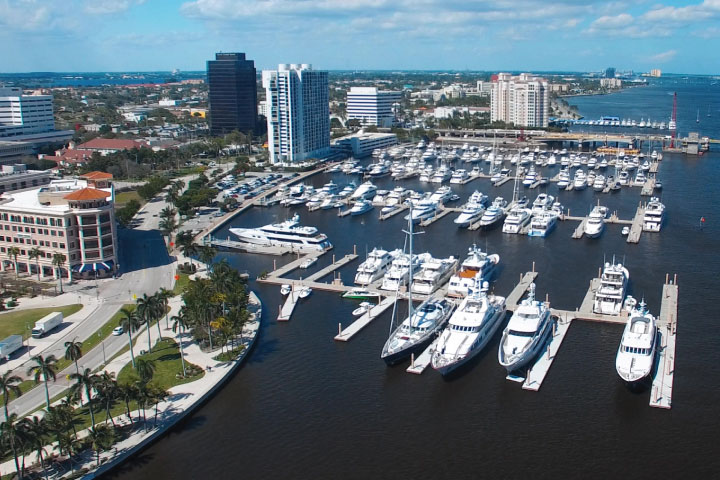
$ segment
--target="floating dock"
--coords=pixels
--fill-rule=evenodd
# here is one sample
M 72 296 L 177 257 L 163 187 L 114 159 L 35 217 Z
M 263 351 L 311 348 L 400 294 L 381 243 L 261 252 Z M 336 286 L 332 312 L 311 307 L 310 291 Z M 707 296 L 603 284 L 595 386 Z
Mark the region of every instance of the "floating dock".
M 522 386 L 523 390 L 537 391 L 539 390 L 553 362 L 556 357 L 560 347 L 571 324 L 573 319 L 568 317 L 565 318 L 559 317 L 553 326 L 553 334 L 547 346 L 546 351 L 541 354 L 535 363 L 529 368 L 524 382 Z
M 575 230 L 572 235 L 573 240 L 574 239 L 580 239 L 583 237 L 586 223 L 587 223 L 589 217 L 583 217 L 579 225 Z
M 630 231 L 627 238 L 627 243 L 638 243 L 640 239 L 642 232 L 643 223 L 645 210 L 642 206 L 638 206 L 635 217 L 633 219 Z
M 514 179 L 514 177 L 512 177 L 508 176 L 493 184 L 493 186 L 498 187 L 499 187 L 510 181 Z
M 671 283 L 663 285 L 661 308 L 657 324 L 660 341 L 655 376 L 652 383 L 649 405 L 653 407 L 671 409 L 674 374 L 675 353 L 677 325 L 678 287 L 675 280 Z
M 537 276 L 537 272 L 527 272 L 521 277 L 520 281 L 506 298 L 506 308 L 509 310 L 515 310 L 518 304 L 529 288 L 531 284 Z
M 390 212 L 383 215 L 384 214 L 380 213 L 379 220 L 383 221 L 388 219 L 408 209 L 408 207 L 404 204 L 399 206 Z
M 296 285 L 292 285 L 291 291 L 287 296 L 286 301 L 280 309 L 277 321 L 289 321 L 292 314 L 297 303 L 299 299 L 299 294 L 300 290 Z
M 654 178 L 649 178 L 644 184 L 641 191 L 641 195 L 644 196 L 650 196 L 653 194 L 655 187 L 656 179 Z
M 301 264 L 306 260 L 312 258 L 316 258 L 316 259 L 325 254 L 329 250 L 324 250 L 324 251 L 308 254 L 304 256 L 298 256 L 298 258 L 278 268 L 276 268 L 267 276 L 272 277 L 281 277 L 294 270 L 300 267 Z M 283 282 L 288 283 L 284 280 Z
M 421 375 L 431 362 L 432 354 L 434 351 L 438 341 L 440 337 L 436 337 L 433 341 L 417 358 L 411 357 L 411 362 L 410 366 L 406 370 L 406 372 Z
M 378 304 L 372 308 L 349 326 L 342 331 L 339 323 L 339 333 L 334 338 L 333 340 L 347 342 L 356 334 L 372 322 L 378 316 L 394 304 L 395 300 L 395 297 L 386 297 Z
M 344 257 L 337 261 L 336 262 L 333 256 L 333 262 L 329 265 L 325 267 L 317 272 L 309 276 L 305 279 L 309 282 L 315 282 L 327 275 L 358 258 L 358 255 L 354 254 L 346 254 Z
M 425 227 L 430 225 L 436 221 L 451 213 L 454 210 L 450 209 L 441 209 L 443 210 L 438 213 L 436 209 L 436 214 L 431 218 L 428 219 L 421 222 L 420 221 L 420 226 L 421 226 Z

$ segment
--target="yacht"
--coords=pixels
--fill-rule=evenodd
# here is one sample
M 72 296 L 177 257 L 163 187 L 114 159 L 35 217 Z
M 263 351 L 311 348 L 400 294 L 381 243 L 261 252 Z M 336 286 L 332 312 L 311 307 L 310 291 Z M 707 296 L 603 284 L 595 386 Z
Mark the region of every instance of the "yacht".
M 508 203 L 501 197 L 497 197 L 493 202 L 493 204 L 485 211 L 480 220 L 480 227 L 485 228 L 490 228 L 496 224 L 504 218 L 505 214 L 504 208 Z
M 469 202 L 463 207 L 461 212 L 458 216 L 454 221 L 457 226 L 462 228 L 467 227 L 471 224 L 480 219 L 483 215 L 485 211 L 484 207 L 481 203 Z
M 419 255 L 413 255 L 411 262 L 409 254 L 399 254 L 392 262 L 384 276 L 380 289 L 395 292 L 401 287 L 407 285 L 410 274 L 418 271 L 423 262 L 433 258 L 427 253 Z
M 271 224 L 256 228 L 230 228 L 229 231 L 236 236 L 243 242 L 259 245 L 287 247 L 299 252 L 310 251 L 322 251 L 332 248 L 332 244 L 328 240 L 326 235 L 318 232 L 315 227 L 299 226 L 299 215 L 295 214 L 292 218 L 281 223 L 277 224 Z
M 529 236 L 545 237 L 555 228 L 557 221 L 557 216 L 553 213 L 549 211 L 546 211 L 538 214 L 534 214 L 530 223 L 530 228 L 528 232 Z
M 597 175 L 595 179 L 593 185 L 593 190 L 598 191 L 603 191 L 606 185 L 606 181 L 605 176 L 601 175 Z
M 645 174 L 641 171 L 638 171 L 634 180 L 633 183 L 634 186 L 644 186 L 645 182 L 646 182 L 646 178 Z
M 451 170 L 447 166 L 443 165 L 434 173 L 430 179 L 431 183 L 442 183 L 450 180 L 451 176 Z
M 605 219 L 608 213 L 608 208 L 603 206 L 595 206 L 590 213 L 584 227 L 584 234 L 589 238 L 596 238 L 600 236 L 604 230 L 605 226 Z
M 537 174 L 534 169 L 535 168 L 531 167 L 522 182 L 523 186 L 528 187 L 532 185 L 537 179 Z
M 528 296 L 516 309 L 503 333 L 498 352 L 499 363 L 510 373 L 518 370 L 524 367 L 538 355 L 545 347 L 546 342 L 552 333 L 553 320 L 548 305 L 535 299 L 535 284 L 531 283 Z
M 378 298 L 379 301 L 380 294 L 376 292 L 370 292 L 367 288 L 361 287 L 355 287 L 350 290 L 345 292 L 342 296 L 342 298 L 357 299 L 361 299 Z
M 573 181 L 573 190 L 584 190 L 587 186 L 587 178 L 584 171 L 580 169 L 576 171 Z
M 567 188 L 570 184 L 570 177 L 569 172 L 565 169 L 564 169 L 559 172 L 558 181 L 557 185 L 559 189 L 563 189 Z
M 453 193 L 449 186 L 444 186 L 439 188 L 430 196 L 430 200 L 434 202 L 443 204 L 449 201 Z
M 387 195 L 385 202 L 385 206 L 394 208 L 400 206 L 409 195 L 409 191 L 401 187 L 397 187 Z
M 380 190 L 376 190 L 376 194 L 372 197 L 372 204 L 376 206 L 384 206 L 386 202 L 388 196 L 390 192 L 388 190 L 384 190 L 378 189 Z
M 545 193 L 542 193 L 537 196 L 532 205 L 532 214 L 539 214 L 551 208 L 555 199 L 552 195 L 549 195 Z
M 629 279 L 629 271 L 621 264 L 616 264 L 613 260 L 613 263 L 606 262 L 600 278 L 600 284 L 595 293 L 593 308 L 594 313 L 609 315 L 619 315 L 621 311 L 625 296 Z
M 660 232 L 664 218 L 665 206 L 661 203 L 657 197 L 652 197 L 646 207 L 643 222 L 643 231 L 654 232 Z
M 629 173 L 628 172 L 623 170 L 619 173 L 618 177 L 618 181 L 619 185 L 628 185 L 630 181 Z
M 451 184 L 463 184 L 469 177 L 467 170 L 463 169 L 457 169 L 452 175 L 450 181 Z
M 435 216 L 438 207 L 437 203 L 426 199 L 418 201 L 412 208 L 410 213 L 403 218 L 407 220 L 411 218 L 413 223 L 418 223 L 429 219 Z
M 378 178 L 383 177 L 391 174 L 389 167 L 383 163 L 377 163 L 370 166 L 368 173 L 369 177 Z
M 355 216 L 363 214 L 369 211 L 374 208 L 373 204 L 368 200 L 357 200 L 353 205 L 350 210 L 350 215 Z
M 482 351 L 492 338 L 504 319 L 506 310 L 504 297 L 487 294 L 488 284 L 476 280 L 474 287 L 452 315 L 447 326 L 440 335 L 436 346 L 432 354 L 431 361 L 432 367 L 443 375 L 447 375 Z
M 457 265 L 457 260 L 453 256 L 443 259 L 439 259 L 431 258 L 424 262 L 417 276 L 415 276 L 411 286 L 411 292 L 429 295 L 442 286 L 445 282 L 453 273 Z
M 367 285 L 382 277 L 391 264 L 394 258 L 392 254 L 386 250 L 374 248 L 367 256 L 366 260 L 359 265 L 354 280 L 355 284 L 362 285 Z M 392 252 L 397 256 L 399 252 Z
M 377 187 L 371 182 L 365 182 L 358 187 L 352 194 L 350 198 L 354 200 L 370 199 L 375 195 L 377 191 Z
M 468 256 L 462 263 L 459 271 L 452 276 L 449 283 L 448 292 L 448 296 L 467 296 L 469 289 L 474 285 L 476 278 L 483 281 L 489 279 L 500 260 L 499 254 L 488 254 L 484 252 L 474 244 L 468 251 Z
M 530 223 L 532 215 L 532 211 L 530 209 L 515 206 L 511 209 L 504 222 L 502 230 L 504 233 L 517 234 L 521 232 L 524 227 Z
M 623 380 L 631 385 L 637 385 L 647 378 L 651 376 L 657 345 L 657 331 L 655 319 L 647 310 L 645 303 L 641 302 L 638 307 L 632 311 L 626 324 L 616 358 L 616 371 Z

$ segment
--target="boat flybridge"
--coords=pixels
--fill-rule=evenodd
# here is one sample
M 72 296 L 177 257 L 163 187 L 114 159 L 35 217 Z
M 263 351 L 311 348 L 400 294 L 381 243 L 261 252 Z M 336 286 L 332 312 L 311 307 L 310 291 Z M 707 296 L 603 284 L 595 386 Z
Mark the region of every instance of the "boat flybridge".
M 489 285 L 476 277 L 472 288 L 451 317 L 446 328 L 441 333 L 431 359 L 431 366 L 443 375 L 448 374 L 481 352 L 491 339 L 505 318 L 505 298 L 487 294 Z
M 354 282 L 359 285 L 367 285 L 382 277 L 390 266 L 393 260 L 401 252 L 397 251 L 389 252 L 386 250 L 374 248 L 367 256 L 366 260 L 361 263 L 358 267 Z
M 318 232 L 317 228 L 313 227 L 299 225 L 300 217 L 296 213 L 292 218 L 277 224 L 271 224 L 256 228 L 230 228 L 229 231 L 238 238 L 241 242 L 266 246 L 276 246 L 289 248 L 299 252 L 322 251 L 331 249 L 332 245 L 328 240 L 326 235 Z
M 626 267 L 619 263 L 615 263 L 614 258 L 612 263 L 606 262 L 603 269 L 600 279 L 600 285 L 596 291 L 593 303 L 593 313 L 609 315 L 619 315 L 622 309 L 629 279 L 629 272 Z
M 631 312 L 624 330 L 616 358 L 616 371 L 623 380 L 631 385 L 639 384 L 649 377 L 652 371 L 657 345 L 657 331 L 655 319 L 648 311 L 645 304 L 642 300 L 638 307 Z
M 643 231 L 652 232 L 658 232 L 661 230 L 664 219 L 665 211 L 665 207 L 657 197 L 652 197 L 648 203 L 645 210 L 643 222 Z
M 605 226 L 605 220 L 608 214 L 608 208 L 603 206 L 598 205 L 592 209 L 584 226 L 584 234 L 589 238 L 598 238 L 603 233 Z
M 488 254 L 484 252 L 474 244 L 468 250 L 468 256 L 462 263 L 459 271 L 451 277 L 449 284 L 448 291 L 448 296 L 463 296 L 467 295 L 469 290 L 477 283 L 478 279 L 482 282 L 489 279 L 501 259 L 498 254 Z
M 431 258 L 424 262 L 418 275 L 414 277 L 409 290 L 413 293 L 429 295 L 433 293 L 442 286 L 445 281 L 452 275 L 457 265 L 457 260 L 452 256 L 445 258 Z
M 498 352 L 499 363 L 510 373 L 518 370 L 528 365 L 544 348 L 549 337 L 552 333 L 553 320 L 548 305 L 535 299 L 535 284 L 531 283 L 528 295 L 516 309 L 503 333 Z
M 432 257 L 429 253 L 425 253 L 418 255 L 413 255 L 411 260 L 409 254 L 398 254 L 392 262 L 384 276 L 380 289 L 395 292 L 400 288 L 407 285 L 411 268 L 413 273 L 417 272 L 421 267 L 423 263 Z

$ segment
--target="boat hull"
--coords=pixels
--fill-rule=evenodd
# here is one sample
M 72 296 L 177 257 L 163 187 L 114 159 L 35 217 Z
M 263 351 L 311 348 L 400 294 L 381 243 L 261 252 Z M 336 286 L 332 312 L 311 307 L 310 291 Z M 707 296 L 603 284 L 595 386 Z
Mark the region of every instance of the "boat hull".
M 502 342 L 501 342 L 498 353 L 499 362 L 506 370 L 509 374 L 520 370 L 528 365 L 532 361 L 536 359 L 538 355 L 546 345 L 548 339 L 552 332 L 552 327 L 554 320 L 551 320 L 540 335 L 523 354 L 512 362 L 508 363 L 504 362 L 502 358 Z

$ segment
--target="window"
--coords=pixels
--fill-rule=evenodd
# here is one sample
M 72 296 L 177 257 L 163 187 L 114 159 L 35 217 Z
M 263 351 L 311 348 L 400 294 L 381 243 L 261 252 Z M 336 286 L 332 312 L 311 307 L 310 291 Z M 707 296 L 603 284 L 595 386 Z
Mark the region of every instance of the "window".
M 64 237 L 64 233 L 65 232 L 61 231 L 56 232 L 58 233 L 58 236 L 63 237 Z
M 53 248 L 57 248 L 57 242 L 52 242 L 52 246 Z
M 59 248 L 64 249 L 65 249 L 65 244 L 63 243 L 59 243 Z
M 55 230 L 51 230 L 51 232 L 50 230 L 51 236 L 56 236 L 56 232 Z

